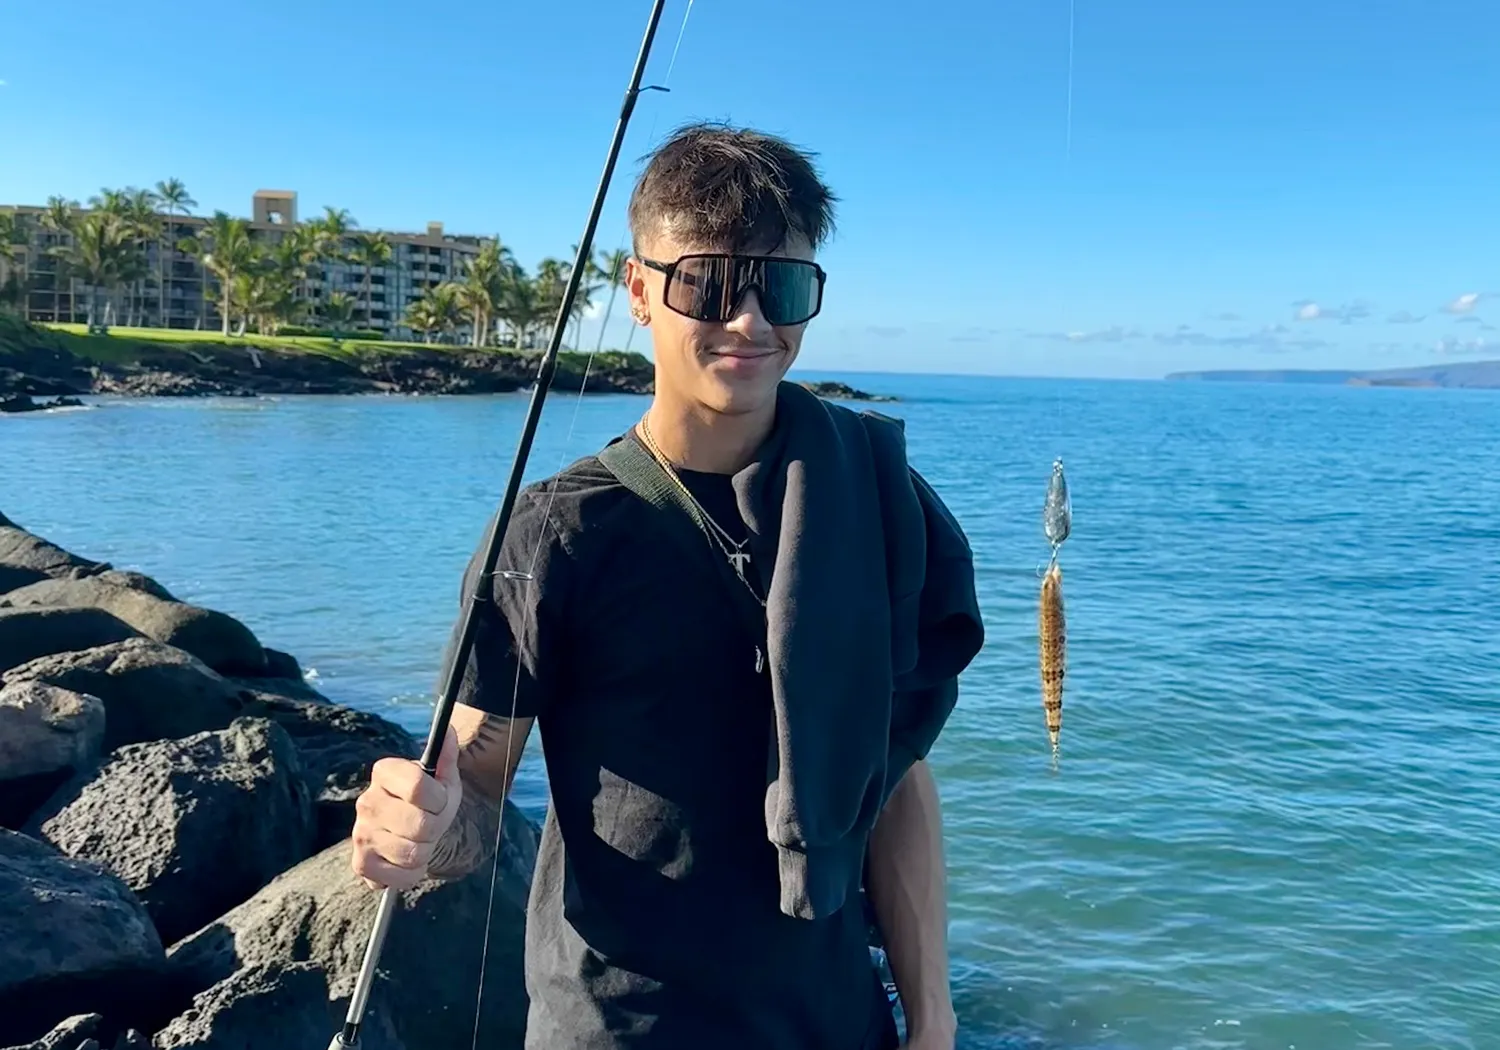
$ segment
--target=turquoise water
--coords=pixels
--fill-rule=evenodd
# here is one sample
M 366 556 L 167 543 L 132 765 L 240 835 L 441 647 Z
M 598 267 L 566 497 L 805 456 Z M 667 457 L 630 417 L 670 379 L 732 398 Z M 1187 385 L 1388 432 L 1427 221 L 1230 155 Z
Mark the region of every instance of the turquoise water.
M 854 383 L 900 394 L 914 461 L 945 495 L 974 541 L 990 642 L 966 678 L 959 709 L 934 754 L 947 819 L 955 990 L 965 1047 L 1145 1050 L 1500 1048 L 1500 395 L 1486 392 L 864 377 Z M 457 609 L 459 573 L 498 498 L 517 440 L 525 396 L 476 399 L 306 399 L 104 403 L 99 409 L 0 419 L 0 510 L 68 547 L 156 575 L 181 597 L 237 614 L 269 644 L 294 652 L 333 698 L 379 710 L 423 732 L 443 642 Z M 1073 491 L 1076 532 L 1063 551 L 1070 645 L 1061 763 L 1053 770 L 1039 704 L 1034 641 L 1041 501 L 1053 455 L 1064 456 Z M 639 416 L 643 398 L 553 396 L 543 417 L 531 477 L 591 450 Z M 546 789 L 535 762 L 523 768 L 518 800 L 535 812 Z

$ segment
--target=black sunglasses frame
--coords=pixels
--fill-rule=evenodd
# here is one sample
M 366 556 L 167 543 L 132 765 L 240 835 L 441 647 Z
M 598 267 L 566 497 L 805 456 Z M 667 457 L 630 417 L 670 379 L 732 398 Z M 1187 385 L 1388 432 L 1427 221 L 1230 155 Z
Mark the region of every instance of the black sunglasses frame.
M 665 274 L 663 301 L 668 308 L 681 315 L 703 322 L 728 323 L 738 311 L 746 293 L 754 288 L 762 301 L 762 313 L 766 312 L 764 302 L 766 294 L 758 281 L 746 282 L 736 288 L 729 316 L 699 316 L 680 309 L 671 303 L 669 291 L 678 266 L 685 261 L 696 259 L 730 260 L 738 268 L 738 264 L 774 263 L 810 268 L 816 276 L 817 300 L 811 314 L 799 320 L 778 322 L 768 316 L 767 320 L 775 327 L 788 327 L 808 323 L 821 312 L 827 275 L 820 265 L 812 261 L 777 255 L 751 255 L 728 253 L 688 253 L 671 262 L 664 262 L 636 255 L 636 259 L 645 266 Z

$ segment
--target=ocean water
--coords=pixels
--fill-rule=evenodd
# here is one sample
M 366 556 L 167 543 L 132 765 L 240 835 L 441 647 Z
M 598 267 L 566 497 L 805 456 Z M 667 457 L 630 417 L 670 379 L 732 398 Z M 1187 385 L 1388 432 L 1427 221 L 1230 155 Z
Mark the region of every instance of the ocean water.
M 989 642 L 964 679 L 960 705 L 932 757 L 943 795 L 950 876 L 951 952 L 962 1047 L 1102 1050 L 1492 1050 L 1500 1045 L 1500 395 L 1482 392 L 862 376 L 855 384 L 900 395 L 913 461 L 944 495 L 973 541 Z M 232 612 L 270 644 L 296 654 L 324 692 L 425 732 L 443 645 L 458 608 L 459 574 L 499 497 L 515 448 L 526 397 L 336 398 L 106 402 L 87 410 L 0 419 L 0 511 L 71 549 L 153 574 L 182 598 Z M 1055 768 L 1046 742 L 1036 669 L 1035 598 L 1047 552 L 1038 516 L 1053 456 L 1064 457 L 1073 494 L 1075 531 L 1062 552 L 1070 650 L 1061 756 Z M 554 394 L 547 404 L 528 476 L 534 478 L 592 450 L 639 417 L 643 398 Z M 534 813 L 546 800 L 540 766 L 523 764 L 517 800 Z

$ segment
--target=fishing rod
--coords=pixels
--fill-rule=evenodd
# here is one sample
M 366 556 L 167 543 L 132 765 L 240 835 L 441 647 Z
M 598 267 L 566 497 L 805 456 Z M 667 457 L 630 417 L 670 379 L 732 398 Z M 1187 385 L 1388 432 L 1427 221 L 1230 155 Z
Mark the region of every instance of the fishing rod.
M 666 0 L 654 0 L 591 209 L 538 372 L 507 485 L 499 509 L 490 521 L 485 537 L 483 563 L 461 612 L 459 634 L 442 677 L 443 684 L 420 765 L 429 776 L 436 776 L 437 766 L 476 629 L 475 608 L 485 600 L 494 577 L 495 567 L 515 504 L 545 400 L 555 373 L 557 359 L 572 305 L 592 251 L 593 238 L 633 110 L 642 90 L 667 90 L 640 85 Z M 358 1047 L 363 1019 L 383 944 L 398 900 L 398 891 L 388 886 L 381 893 L 367 947 L 342 1029 L 333 1038 L 328 1050 L 354 1050 Z

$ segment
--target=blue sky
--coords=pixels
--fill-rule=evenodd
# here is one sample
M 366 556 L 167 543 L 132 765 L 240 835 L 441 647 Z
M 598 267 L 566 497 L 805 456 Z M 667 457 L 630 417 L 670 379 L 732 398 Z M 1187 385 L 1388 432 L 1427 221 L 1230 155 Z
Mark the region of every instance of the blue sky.
M 705 117 L 763 126 L 814 150 L 840 201 L 838 234 L 823 259 L 831 273 L 828 304 L 806 339 L 806 368 L 1150 377 L 1176 368 L 1388 366 L 1500 355 L 1500 6 L 1487 1 L 1076 0 L 1069 151 L 1069 0 L 960 0 L 923 4 L 841 0 L 695 0 L 666 94 L 642 96 L 595 246 L 620 245 L 625 201 L 641 155 L 680 121 Z M 54 192 L 84 200 L 100 188 L 182 177 L 200 205 L 244 214 L 256 188 L 295 188 L 303 215 L 342 205 L 364 226 L 411 229 L 439 219 L 452 231 L 498 233 L 525 264 L 567 252 L 581 233 L 650 0 L 543 3 L 237 0 L 209 5 L 162 0 L 144 17 L 131 6 L 88 0 L 71 7 L 66 30 L 37 4 L 9 12 L 0 73 L 0 203 L 40 202 Z M 688 0 L 669 0 L 647 81 L 665 77 Z M 624 341 L 623 312 L 617 307 L 608 342 Z

